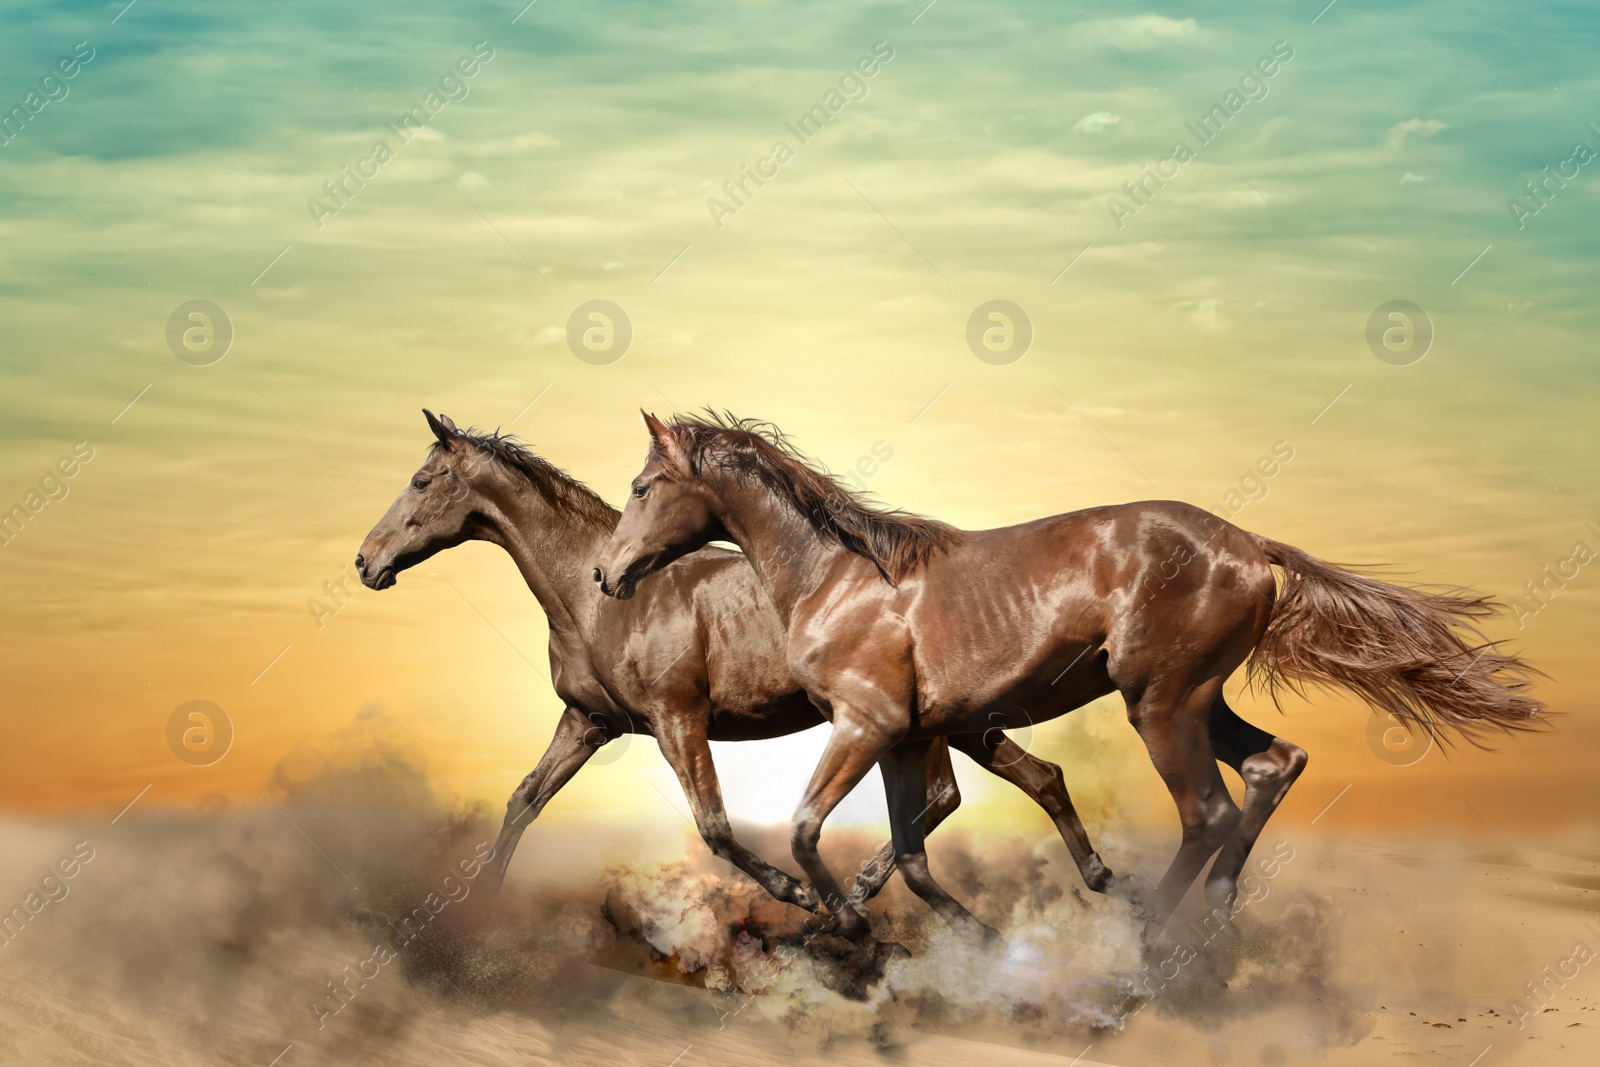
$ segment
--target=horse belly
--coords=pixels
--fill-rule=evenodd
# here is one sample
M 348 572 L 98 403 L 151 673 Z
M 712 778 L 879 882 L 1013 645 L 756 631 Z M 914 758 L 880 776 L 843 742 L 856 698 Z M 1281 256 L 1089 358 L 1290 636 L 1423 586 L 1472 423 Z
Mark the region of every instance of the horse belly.
M 734 709 L 720 708 L 713 710 L 707 729 L 708 738 L 717 741 L 761 740 L 785 736 L 808 729 L 823 722 L 823 716 L 798 689 L 793 694 L 775 703 Z
M 1104 651 L 1098 642 L 1070 645 L 1053 650 L 1051 655 L 1021 672 L 989 675 L 977 684 L 941 692 L 938 685 L 919 690 L 919 707 L 912 736 L 928 737 L 996 729 L 1014 729 L 1038 724 L 1061 716 L 1116 689 L 1107 672 Z

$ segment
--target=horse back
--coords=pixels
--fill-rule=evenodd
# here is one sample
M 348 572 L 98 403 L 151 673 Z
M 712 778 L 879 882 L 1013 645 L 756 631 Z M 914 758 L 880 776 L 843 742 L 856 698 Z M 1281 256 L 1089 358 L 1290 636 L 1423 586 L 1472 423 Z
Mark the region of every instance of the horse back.
M 900 600 L 914 640 L 918 701 L 937 717 L 941 707 L 962 715 L 988 708 L 1003 718 L 1017 712 L 1025 722 L 1061 713 L 1124 685 L 1128 653 L 1180 644 L 1204 630 L 1232 631 L 1265 625 L 1266 613 L 1251 606 L 1270 608 L 1273 576 L 1256 538 L 1193 505 L 1170 501 L 1144 501 L 1061 514 L 1003 528 L 967 533 L 905 584 Z

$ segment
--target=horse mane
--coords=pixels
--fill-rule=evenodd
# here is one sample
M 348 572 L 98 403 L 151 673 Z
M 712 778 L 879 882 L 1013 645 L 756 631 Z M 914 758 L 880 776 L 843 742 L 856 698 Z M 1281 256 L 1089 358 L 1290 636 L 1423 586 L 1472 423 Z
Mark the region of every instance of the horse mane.
M 793 506 L 819 535 L 872 562 L 892 586 L 932 556 L 959 540 L 962 533 L 951 525 L 900 510 L 880 507 L 808 458 L 773 424 L 709 410 L 702 416 L 676 416 L 671 424 L 694 475 L 709 466 L 753 478 Z
M 614 530 L 620 519 L 620 512 L 576 478 L 534 453 L 513 435 L 467 428 L 456 432 L 487 455 L 515 472 L 557 509 L 569 512 L 607 532 Z M 430 451 L 431 456 L 444 446 L 436 440 Z

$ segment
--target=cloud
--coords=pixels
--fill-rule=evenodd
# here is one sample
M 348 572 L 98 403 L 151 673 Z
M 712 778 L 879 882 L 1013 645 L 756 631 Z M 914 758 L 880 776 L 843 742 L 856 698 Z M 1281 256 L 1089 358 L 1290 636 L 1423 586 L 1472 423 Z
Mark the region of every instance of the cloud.
M 560 141 L 548 134 L 538 131 L 533 131 L 516 137 L 512 142 L 513 146 L 519 148 L 529 148 L 548 147 L 558 145 Z
M 547 325 L 525 340 L 530 347 L 543 347 L 565 343 L 566 333 L 563 327 L 556 325 Z
M 1230 325 L 1230 321 L 1222 312 L 1223 302 L 1218 298 L 1211 297 L 1196 301 L 1182 301 L 1172 306 L 1172 310 L 1185 313 L 1187 319 L 1198 328 L 1206 332 L 1218 332 Z
M 1200 35 L 1200 28 L 1194 18 L 1174 19 L 1154 14 L 1146 14 L 1118 20 L 1114 24 L 1117 41 L 1132 47 L 1150 47 L 1169 41 L 1193 39 Z
M 1072 127 L 1075 132 L 1091 135 L 1100 135 L 1121 122 L 1121 117 L 1108 111 L 1102 110 L 1084 116 Z
M 461 186 L 472 188 L 480 188 L 488 185 L 489 181 L 484 175 L 478 172 L 469 170 L 460 175 L 458 181 Z
M 1448 128 L 1448 124 L 1440 120 L 1430 119 L 1412 118 L 1390 128 L 1387 132 L 1385 141 L 1389 148 L 1403 148 L 1409 135 L 1414 134 L 1420 137 L 1430 137 L 1443 130 Z

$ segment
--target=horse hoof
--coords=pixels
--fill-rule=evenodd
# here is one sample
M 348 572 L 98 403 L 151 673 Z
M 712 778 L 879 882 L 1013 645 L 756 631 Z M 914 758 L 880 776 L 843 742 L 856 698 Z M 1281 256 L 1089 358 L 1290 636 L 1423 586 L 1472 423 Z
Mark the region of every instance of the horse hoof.
M 1139 907 L 1143 904 L 1142 897 L 1137 888 L 1137 884 L 1131 876 L 1122 876 L 1112 878 L 1103 890 L 1104 894 L 1111 898 L 1121 900 Z
M 875 943 L 874 954 L 877 961 L 881 964 L 896 960 L 903 960 L 912 958 L 912 953 L 903 945 L 897 942 L 889 941 L 880 941 Z

